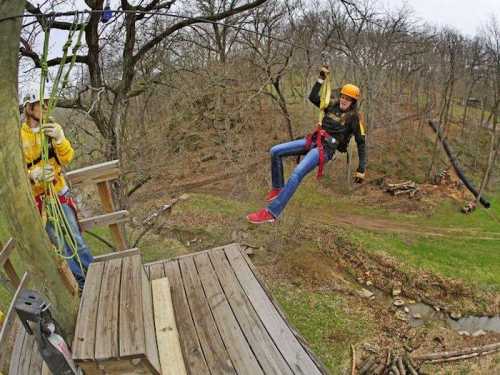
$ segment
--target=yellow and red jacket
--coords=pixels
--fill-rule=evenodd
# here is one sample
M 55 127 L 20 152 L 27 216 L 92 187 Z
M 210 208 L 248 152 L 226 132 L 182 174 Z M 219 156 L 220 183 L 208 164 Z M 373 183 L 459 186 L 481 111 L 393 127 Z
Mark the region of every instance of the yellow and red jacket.
M 55 174 L 54 187 L 57 194 L 68 187 L 62 174 L 62 167 L 68 165 L 72 160 L 74 155 L 74 151 L 69 141 L 65 138 L 59 145 L 52 141 L 50 147 L 51 145 L 52 150 L 49 154 L 49 164 L 51 164 L 54 169 Z M 25 162 L 29 173 L 36 167 L 41 165 L 41 136 L 40 132 L 34 133 L 27 123 L 23 123 L 21 127 L 21 138 Z M 32 187 L 33 195 L 36 197 L 44 193 L 44 188 L 42 183 L 32 183 Z

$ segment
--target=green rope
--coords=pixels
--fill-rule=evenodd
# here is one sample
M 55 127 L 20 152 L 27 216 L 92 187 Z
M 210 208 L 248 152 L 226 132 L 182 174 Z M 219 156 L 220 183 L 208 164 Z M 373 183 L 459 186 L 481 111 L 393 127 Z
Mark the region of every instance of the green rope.
M 50 25 L 47 23 L 42 24 L 42 28 L 45 34 L 44 39 L 43 51 L 40 64 L 41 68 L 40 93 L 40 100 L 42 112 L 41 120 L 41 127 L 49 119 L 51 114 L 55 108 L 58 100 L 58 93 L 66 87 L 70 73 L 75 64 L 76 59 L 76 55 L 81 46 L 81 40 L 84 29 L 83 22 L 79 28 L 80 17 L 76 16 L 68 34 L 67 40 L 63 47 L 63 55 L 60 62 L 56 76 L 54 80 L 47 106 L 42 105 L 42 101 L 45 97 L 45 87 L 47 78 L 49 73 L 47 64 L 50 35 Z M 77 250 L 77 245 L 74 234 L 63 210 L 62 205 L 52 183 L 45 182 L 44 187 L 46 193 L 43 200 L 43 204 L 47 217 L 47 221 L 54 229 L 57 240 L 56 254 L 62 258 L 67 260 L 76 258 L 83 275 L 86 274 Z M 49 144 L 50 140 L 41 131 L 42 155 L 42 169 L 48 164 L 49 154 Z M 78 29 L 78 39 L 72 50 L 73 55 L 70 61 L 68 68 L 64 71 L 67 59 L 69 49 L 73 43 L 73 38 Z M 71 251 L 71 255 L 64 255 L 64 245 L 67 244 Z M 60 86 L 61 78 L 64 72 L 64 76 L 61 88 Z

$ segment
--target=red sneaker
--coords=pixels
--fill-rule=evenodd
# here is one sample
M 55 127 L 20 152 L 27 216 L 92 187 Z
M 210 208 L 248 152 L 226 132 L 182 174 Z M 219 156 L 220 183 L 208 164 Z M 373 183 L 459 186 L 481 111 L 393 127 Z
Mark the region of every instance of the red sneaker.
M 283 189 L 281 188 L 273 188 L 268 194 L 266 197 L 266 202 L 270 202 L 277 198 L 279 194 L 280 194 Z
M 267 222 L 271 223 L 275 221 L 275 219 L 269 211 L 265 208 L 264 208 L 260 210 L 251 214 L 247 215 L 247 220 L 251 223 L 256 224 L 267 223 Z

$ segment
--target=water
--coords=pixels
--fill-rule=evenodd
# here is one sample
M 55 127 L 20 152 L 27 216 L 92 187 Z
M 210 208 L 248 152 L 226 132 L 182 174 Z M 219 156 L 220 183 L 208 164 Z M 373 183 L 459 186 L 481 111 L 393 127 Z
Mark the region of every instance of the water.
M 466 331 L 472 334 L 477 331 L 482 330 L 486 332 L 493 332 L 500 333 L 500 316 L 486 317 L 466 316 L 456 320 L 451 319 L 445 312 L 437 311 L 432 307 L 423 303 L 414 303 L 406 306 L 410 309 L 409 318 L 409 324 L 413 327 L 420 327 L 428 321 L 439 321 L 444 322 L 446 326 L 456 331 Z M 418 319 L 413 318 L 413 314 L 418 314 L 422 317 Z

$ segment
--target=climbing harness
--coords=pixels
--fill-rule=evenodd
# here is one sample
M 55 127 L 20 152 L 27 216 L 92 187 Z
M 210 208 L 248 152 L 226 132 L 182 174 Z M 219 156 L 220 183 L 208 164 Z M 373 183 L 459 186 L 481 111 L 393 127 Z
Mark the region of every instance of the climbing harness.
M 71 198 L 66 195 L 60 195 L 55 191 L 53 182 L 44 182 L 44 191 L 47 193 L 37 196 L 35 199 L 37 207 L 42 214 L 42 216 L 46 215 L 47 221 L 53 228 L 57 239 L 56 251 L 57 255 L 65 259 L 71 259 L 75 258 L 84 276 L 85 270 L 81 262 L 77 249 L 77 245 L 74 234 L 63 210 L 62 205 L 67 204 L 76 212 L 76 206 Z M 74 17 L 74 21 L 68 32 L 68 37 L 66 42 L 63 47 L 63 53 L 53 84 L 47 104 L 40 102 L 41 113 L 40 124 L 42 127 L 50 117 L 50 116 L 56 106 L 58 98 L 58 93 L 68 86 L 70 72 L 75 65 L 77 53 L 81 46 L 81 42 L 85 24 L 79 15 Z M 41 59 L 41 72 L 39 98 L 45 98 L 46 82 L 49 74 L 47 61 L 48 57 L 48 49 L 50 37 L 50 19 L 44 18 L 41 23 L 44 34 L 44 40 L 43 51 Z M 44 169 L 49 163 L 49 159 L 55 155 L 50 139 L 42 132 L 40 132 L 42 148 L 40 160 Z M 68 58 L 68 51 L 73 43 L 73 38 L 77 33 L 77 40 L 72 49 L 72 56 L 66 71 L 64 71 Z M 64 249 L 65 243 L 70 248 L 71 254 L 66 256 Z
M 308 134 L 306 137 L 306 144 L 305 146 L 306 150 L 310 150 L 314 142 L 316 142 L 316 147 L 319 153 L 319 159 L 317 177 L 319 180 L 323 176 L 323 172 L 325 159 L 325 152 L 324 148 L 323 141 L 327 141 L 329 138 L 333 139 L 326 131 L 322 129 L 319 124 L 317 128 L 313 133 Z

